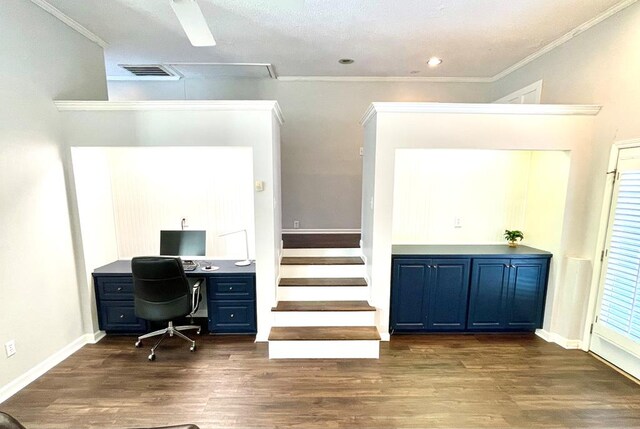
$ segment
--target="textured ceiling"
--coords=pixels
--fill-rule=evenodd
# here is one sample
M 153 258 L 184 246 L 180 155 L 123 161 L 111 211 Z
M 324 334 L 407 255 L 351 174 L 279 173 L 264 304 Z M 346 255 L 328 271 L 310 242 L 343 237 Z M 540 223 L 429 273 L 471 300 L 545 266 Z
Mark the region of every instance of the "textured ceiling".
M 616 4 L 621 0 L 197 0 L 218 43 L 215 47 L 195 48 L 190 45 L 167 0 L 46 0 L 107 42 L 106 54 L 107 72 L 110 76 L 127 74 L 116 66 L 121 63 L 229 62 L 272 63 L 279 76 L 472 77 L 492 77 Z M 443 57 L 443 65 L 433 69 L 426 66 L 426 59 L 433 55 Z M 339 58 L 354 58 L 352 65 L 338 65 Z

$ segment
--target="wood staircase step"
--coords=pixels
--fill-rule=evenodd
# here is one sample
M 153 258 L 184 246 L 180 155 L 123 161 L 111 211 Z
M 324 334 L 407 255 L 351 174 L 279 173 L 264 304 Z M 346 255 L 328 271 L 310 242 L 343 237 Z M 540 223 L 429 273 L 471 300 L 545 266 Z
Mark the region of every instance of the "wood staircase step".
M 361 257 L 283 257 L 281 261 L 281 265 L 364 265 L 364 262 Z
M 272 311 L 335 311 L 376 311 L 375 307 L 370 306 L 367 301 L 279 301 L 276 307 L 272 307 Z
M 349 341 L 370 340 L 380 340 L 380 336 L 376 327 L 354 327 L 350 326 L 346 327 L 272 327 L 269 336 L 269 341 L 318 341 L 331 340 L 336 341 L 345 340 Z
M 363 278 L 281 278 L 279 284 L 280 287 L 330 287 L 334 286 L 351 287 L 358 287 L 367 286 L 367 281 Z

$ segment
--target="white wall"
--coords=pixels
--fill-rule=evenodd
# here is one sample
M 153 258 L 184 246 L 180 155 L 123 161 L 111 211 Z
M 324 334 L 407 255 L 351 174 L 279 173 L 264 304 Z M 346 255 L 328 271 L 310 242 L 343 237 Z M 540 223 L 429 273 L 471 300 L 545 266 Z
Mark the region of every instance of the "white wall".
M 376 128 L 376 153 L 365 153 L 365 158 L 375 157 L 374 206 L 370 215 L 374 218 L 370 228 L 363 228 L 363 248 L 372 247 L 371 260 L 374 265 L 369 268 L 371 272 L 372 304 L 379 308 L 381 315 L 378 327 L 383 334 L 387 333 L 390 289 L 393 199 L 395 156 L 398 149 L 428 148 L 433 149 L 463 149 L 480 148 L 494 150 L 534 150 L 571 151 L 571 166 L 568 182 L 568 191 L 564 213 L 562 244 L 558 253 L 554 254 L 554 263 L 562 263 L 567 252 L 568 244 L 580 239 L 581 232 L 570 230 L 567 226 L 581 216 L 583 207 L 575 203 L 587 197 L 590 190 L 582 185 L 591 174 L 585 161 L 589 157 L 593 131 L 593 117 L 584 115 L 543 114 L 544 110 L 552 111 L 553 107 L 536 105 L 530 106 L 462 105 L 446 105 L 378 103 L 374 106 L 378 113 L 365 123 L 366 134 L 372 126 Z M 547 298 L 547 306 L 552 312 L 556 291 L 554 285 L 550 283 Z M 481 109 L 501 109 L 509 114 L 491 113 L 480 113 Z M 543 327 L 548 330 L 558 321 L 546 318 Z M 568 324 L 572 315 L 561 315 Z M 514 114 L 527 110 L 532 114 Z M 363 207 L 368 207 L 369 201 L 362 201 Z M 451 113 L 456 108 L 463 113 Z M 372 161 L 365 159 L 365 164 Z
M 227 259 L 244 259 L 246 255 L 244 237 L 242 233 L 221 237 L 225 233 L 246 229 L 248 233 L 250 258 L 255 259 L 253 215 L 253 160 L 251 148 L 225 147 L 203 147 L 139 148 L 108 148 L 109 170 L 119 259 L 127 259 L 135 256 L 159 254 L 159 230 L 180 230 L 182 217 L 187 220 L 189 230 L 206 230 L 206 254 L 208 258 Z
M 364 135 L 359 123 L 362 114 L 372 101 L 401 101 L 478 102 L 489 101 L 489 84 L 457 83 L 357 82 L 294 82 L 252 79 L 222 79 L 216 80 L 185 79 L 175 82 L 133 82 L 109 81 L 109 96 L 111 100 L 214 99 L 277 99 L 287 119 L 282 128 L 282 138 L 283 228 L 292 229 L 294 220 L 300 220 L 300 229 L 360 229 L 360 205 L 362 186 L 362 159 L 359 154 Z
M 393 212 L 393 244 L 483 244 L 504 243 L 503 234 L 505 229 L 525 230 L 525 217 L 532 153 L 527 151 L 397 149 L 395 155 L 395 166 Z M 460 228 L 454 225 L 454 218 L 460 218 Z
M 252 179 L 265 181 L 264 192 L 253 192 L 253 220 L 255 232 L 256 276 L 258 319 L 257 341 L 266 341 L 271 324 L 270 308 L 275 302 L 275 290 L 278 273 L 278 253 L 281 233 L 276 217 L 280 185 L 277 170 L 278 132 L 272 129 L 281 123 L 273 118 L 278 108 L 275 102 L 238 102 L 230 101 L 221 103 L 170 103 L 170 105 L 137 103 L 120 104 L 106 103 L 58 103 L 59 107 L 63 110 L 64 138 L 71 147 L 134 147 L 155 150 L 151 147 L 175 147 L 180 144 L 202 150 L 212 147 L 235 148 L 240 147 L 252 151 Z M 82 235 L 84 252 L 95 253 L 101 242 L 90 242 Z M 94 304 L 88 299 L 82 305 L 89 306 Z M 95 268 L 86 266 L 86 275 Z M 154 192 L 156 196 L 163 194 Z
M 0 353 L 0 402 L 39 374 L 37 367 L 46 369 L 76 349 L 84 332 L 74 254 L 73 233 L 69 212 L 64 167 L 69 152 L 61 137 L 60 116 L 51 100 L 60 97 L 79 99 L 106 99 L 106 87 L 102 50 L 29 1 L 19 0 L 3 0 L 0 4 L 0 113 L 0 221 L 2 227 L 0 249 L 0 344 L 15 338 L 17 354 L 9 359 Z
M 544 79 L 541 103 L 592 103 L 604 106 L 594 122 L 594 143 L 579 161 L 591 174 L 582 176 L 579 186 L 585 192 L 569 193 L 567 204 L 580 208 L 570 223 L 564 225 L 565 244 L 567 256 L 587 261 L 583 265 L 593 264 L 596 271 L 599 266 L 599 258 L 595 257 L 601 249 L 596 249 L 602 200 L 610 148 L 614 141 L 621 141 L 640 137 L 640 122 L 637 117 L 640 110 L 640 38 L 640 3 L 635 3 L 627 8 L 493 84 L 491 89 L 492 99 L 497 99 L 531 82 Z M 568 299 L 581 300 L 589 291 L 591 284 L 582 282 L 579 290 Z M 576 329 L 569 329 L 568 338 L 582 339 L 589 338 L 576 333 Z M 580 323 L 580 330 L 585 332 L 584 323 Z M 569 175 L 574 176 L 574 167 Z

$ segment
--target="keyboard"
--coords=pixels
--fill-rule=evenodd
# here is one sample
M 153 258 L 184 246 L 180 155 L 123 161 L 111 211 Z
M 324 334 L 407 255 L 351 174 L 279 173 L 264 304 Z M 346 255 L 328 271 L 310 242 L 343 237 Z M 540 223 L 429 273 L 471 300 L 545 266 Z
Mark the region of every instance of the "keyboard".
M 183 260 L 182 263 L 184 272 L 185 271 L 192 271 L 196 270 L 198 266 L 196 262 L 192 260 Z

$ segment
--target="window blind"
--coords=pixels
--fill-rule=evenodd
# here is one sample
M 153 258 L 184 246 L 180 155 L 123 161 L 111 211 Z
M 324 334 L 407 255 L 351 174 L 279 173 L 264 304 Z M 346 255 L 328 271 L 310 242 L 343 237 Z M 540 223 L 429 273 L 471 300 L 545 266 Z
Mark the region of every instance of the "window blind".
M 599 321 L 613 330 L 627 337 L 636 342 L 640 342 L 640 202 L 640 171 L 629 171 L 620 173 L 618 194 L 608 251 L 607 269 L 605 277 L 604 288 L 599 317 Z

